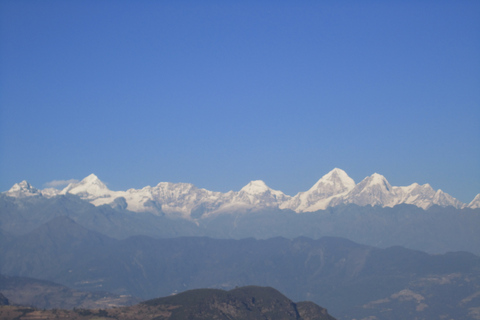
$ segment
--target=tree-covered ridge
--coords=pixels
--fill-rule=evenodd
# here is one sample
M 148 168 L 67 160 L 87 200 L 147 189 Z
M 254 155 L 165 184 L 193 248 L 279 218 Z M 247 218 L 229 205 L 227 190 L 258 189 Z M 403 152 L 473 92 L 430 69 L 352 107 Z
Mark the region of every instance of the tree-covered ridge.
M 133 306 L 107 309 L 40 310 L 15 306 L 0 306 L 0 318 L 4 320 L 48 319 L 91 320 L 95 319 L 124 320 L 141 320 L 145 319 L 168 320 L 197 320 L 205 319 L 228 320 L 335 320 L 325 309 L 311 302 L 294 303 L 274 288 L 250 286 L 227 291 L 214 289 L 198 289 L 184 292 L 178 295 L 150 300 Z

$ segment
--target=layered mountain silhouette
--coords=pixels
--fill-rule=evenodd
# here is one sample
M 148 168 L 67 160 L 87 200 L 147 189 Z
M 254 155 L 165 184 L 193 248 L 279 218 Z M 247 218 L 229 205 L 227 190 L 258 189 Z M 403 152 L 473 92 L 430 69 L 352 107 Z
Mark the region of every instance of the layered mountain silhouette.
M 356 204 L 344 204 L 313 212 L 304 212 L 299 214 L 291 210 L 268 207 L 256 210 L 239 210 L 221 214 L 204 215 L 202 210 L 192 212 L 191 219 L 173 218 L 169 215 L 147 212 L 131 212 L 123 206 L 102 205 L 96 206 L 76 195 L 68 193 L 51 197 L 35 196 L 13 197 L 3 192 L 0 196 L 0 238 L 24 234 L 29 232 L 58 216 L 66 216 L 84 227 L 117 239 L 140 235 L 163 238 L 189 236 L 202 236 L 239 239 L 251 237 L 259 239 L 265 239 L 279 236 L 289 238 L 304 236 L 316 239 L 325 236 L 344 237 L 360 243 L 382 247 L 398 245 L 431 253 L 442 253 L 461 250 L 480 254 L 480 209 L 433 206 L 425 210 L 416 206 L 403 204 L 391 207 L 369 206 L 360 206 Z
M 427 319 L 438 318 L 473 319 L 478 312 L 480 285 L 480 264 L 478 255 L 480 251 L 480 209 L 478 196 L 467 206 L 439 190 L 435 191 L 429 185 L 391 186 L 383 176 L 375 173 L 357 184 L 342 170 L 334 169 L 322 178 L 311 188 L 292 197 L 270 188 L 261 180 L 252 181 L 240 190 L 221 193 L 197 188 L 191 184 L 161 182 L 157 186 L 123 191 L 112 191 L 94 175 L 69 185 L 63 190 L 35 188 L 25 181 L 0 194 L 0 273 L 8 277 L 28 277 L 57 283 L 70 288 L 39 284 L 23 286 L 31 293 L 35 291 L 47 299 L 51 306 L 60 290 L 78 299 L 70 299 L 70 306 L 83 299 L 99 297 L 100 292 L 112 292 L 105 295 L 107 304 L 129 295 L 142 299 L 179 294 L 190 289 L 209 288 L 224 298 L 236 287 L 255 285 L 273 287 L 296 301 L 308 300 L 328 308 L 337 319 Z M 90 315 L 97 317 L 106 317 L 98 310 Z M 4 293 L 21 292 L 11 287 Z M 315 311 L 317 307 L 310 305 L 309 310 Z M 299 304 L 295 304 L 300 317 Z
M 308 300 L 328 308 L 331 314 L 339 319 L 348 319 L 375 316 L 385 319 L 409 318 L 430 319 L 446 315 L 452 318 L 466 318 L 480 302 L 480 257 L 464 252 L 433 255 L 400 247 L 380 249 L 355 243 L 345 239 L 328 237 L 315 240 L 304 238 L 289 239 L 275 238 L 264 240 L 249 239 L 235 240 L 195 237 L 160 239 L 138 236 L 122 240 L 116 240 L 86 229 L 67 217 L 60 216 L 27 234 L 11 238 L 2 244 L 0 255 L 0 272 L 5 275 L 39 278 L 58 283 L 82 291 L 105 291 L 120 295 L 131 295 L 145 299 L 174 294 L 197 288 L 231 289 L 237 286 L 255 285 L 274 287 L 296 301 Z

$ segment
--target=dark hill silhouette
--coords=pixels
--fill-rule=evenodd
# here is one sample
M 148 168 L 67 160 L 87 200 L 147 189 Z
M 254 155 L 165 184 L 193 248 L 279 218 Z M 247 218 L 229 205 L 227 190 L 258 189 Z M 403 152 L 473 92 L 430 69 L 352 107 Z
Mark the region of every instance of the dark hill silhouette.
M 42 311 L 31 308 L 6 306 L 0 308 L 0 319 L 5 320 L 50 319 L 88 320 L 99 319 L 124 320 L 141 320 L 145 319 L 168 320 L 198 320 L 205 319 L 230 320 L 336 320 L 328 314 L 327 310 L 311 302 L 303 302 L 296 304 L 275 289 L 271 288 L 249 286 L 228 291 L 213 289 L 198 289 L 185 292 L 174 296 L 150 300 L 133 306 L 103 309 L 46 310 Z
M 202 289 L 192 290 L 168 297 L 150 300 L 143 303 L 148 306 L 172 306 L 172 312 L 171 319 L 185 320 L 206 319 L 238 319 L 265 320 L 269 319 L 274 320 L 303 319 L 333 320 L 326 310 L 312 303 L 306 303 L 296 304 L 287 298 L 278 291 L 269 287 L 248 286 L 227 291 L 216 289 Z

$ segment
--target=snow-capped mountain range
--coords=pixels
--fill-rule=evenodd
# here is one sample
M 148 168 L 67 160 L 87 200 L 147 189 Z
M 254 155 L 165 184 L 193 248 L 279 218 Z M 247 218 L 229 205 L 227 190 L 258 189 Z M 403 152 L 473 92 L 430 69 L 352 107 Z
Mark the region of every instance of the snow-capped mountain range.
M 252 181 L 239 191 L 230 191 L 226 193 L 205 190 L 188 183 L 178 183 L 160 182 L 156 187 L 147 186 L 141 189 L 130 189 L 126 191 L 112 191 L 93 173 L 79 182 L 70 184 L 62 190 L 50 188 L 38 190 L 25 181 L 16 184 L 4 194 L 15 197 L 36 196 L 52 197 L 57 195 L 74 194 L 96 206 L 105 205 L 122 208 L 135 212 L 148 212 L 189 219 L 194 219 L 229 212 L 259 210 L 267 208 L 289 209 L 298 213 L 307 212 L 312 212 L 343 204 L 355 204 L 361 206 L 372 206 L 391 207 L 401 204 L 410 204 L 425 209 L 435 205 L 446 207 L 451 206 L 459 209 L 466 207 L 474 209 L 480 208 L 480 193 L 467 205 L 440 190 L 435 191 L 429 184 L 420 185 L 416 183 L 408 186 L 391 186 L 384 176 L 376 173 L 367 177 L 357 184 L 343 170 L 335 168 L 324 176 L 307 191 L 301 192 L 294 196 L 286 195 L 280 191 L 271 189 L 261 180 Z

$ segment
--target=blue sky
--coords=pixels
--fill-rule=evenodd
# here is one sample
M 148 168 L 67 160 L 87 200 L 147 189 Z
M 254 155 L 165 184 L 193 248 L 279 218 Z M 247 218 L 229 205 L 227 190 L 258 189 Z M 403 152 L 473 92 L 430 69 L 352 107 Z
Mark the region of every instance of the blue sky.
M 262 179 L 271 187 L 292 195 L 308 189 L 323 175 L 335 167 L 343 168 L 356 182 L 376 172 L 384 175 L 392 185 L 408 185 L 414 182 L 430 184 L 467 203 L 480 191 L 480 1 L 91 1 L 4 1 L 0 5 L 0 191 L 6 191 L 15 183 L 25 179 L 40 189 L 53 180 L 81 179 L 93 172 L 114 191 L 156 184 L 161 181 L 188 182 L 213 191 L 238 190 L 251 180 Z

